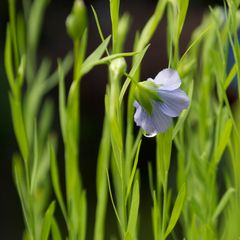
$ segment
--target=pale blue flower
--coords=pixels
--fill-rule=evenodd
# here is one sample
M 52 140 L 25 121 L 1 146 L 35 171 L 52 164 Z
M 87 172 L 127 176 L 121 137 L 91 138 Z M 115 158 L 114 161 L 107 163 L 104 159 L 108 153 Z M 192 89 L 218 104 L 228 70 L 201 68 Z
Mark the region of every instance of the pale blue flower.
M 134 117 L 137 126 L 140 126 L 144 131 L 146 136 L 152 137 L 153 136 L 160 132 L 165 132 L 170 126 L 172 122 L 172 118 L 179 116 L 183 109 L 186 109 L 189 105 L 189 99 L 185 92 L 180 89 L 181 81 L 177 71 L 167 68 L 158 73 L 154 80 L 150 78 L 143 82 L 138 84 L 141 84 L 141 88 L 137 88 L 136 100 L 134 103 L 136 110 Z M 156 97 L 154 94 L 157 94 L 157 99 Z

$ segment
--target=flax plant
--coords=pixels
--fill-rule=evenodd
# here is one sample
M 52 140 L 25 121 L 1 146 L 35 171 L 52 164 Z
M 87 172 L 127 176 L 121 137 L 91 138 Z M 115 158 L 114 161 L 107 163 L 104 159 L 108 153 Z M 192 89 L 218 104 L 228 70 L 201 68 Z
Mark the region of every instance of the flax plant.
M 53 73 L 49 58 L 39 59 L 38 50 L 41 29 L 45 11 L 50 1 L 46 0 L 23 0 L 18 13 L 15 0 L 9 0 L 9 22 L 7 26 L 5 48 L 5 68 L 10 88 L 9 97 L 14 132 L 19 151 L 13 155 L 13 173 L 23 213 L 25 224 L 23 239 L 28 240 L 62 239 L 79 240 L 91 239 L 98 240 L 108 239 L 110 232 L 107 223 L 109 205 L 115 215 L 112 224 L 117 226 L 118 231 L 112 233 L 111 239 L 119 239 L 130 240 L 141 239 L 142 217 L 151 219 L 151 228 L 146 234 L 155 240 L 176 239 L 240 239 L 238 223 L 240 216 L 240 166 L 239 162 L 240 130 L 239 120 L 240 84 L 238 84 L 238 99 L 232 107 L 228 99 L 227 91 L 232 81 L 240 81 L 240 53 L 238 31 L 240 25 L 239 0 L 229 0 L 224 3 L 224 7 L 209 8 L 201 23 L 193 33 L 187 49 L 181 53 L 179 46 L 189 4 L 189 0 L 158 0 L 153 13 L 142 29 L 136 32 L 132 52 L 124 52 L 125 43 L 132 28 L 130 24 L 131 17 L 126 13 L 120 15 L 121 0 L 109 0 L 109 7 L 111 26 L 111 35 L 105 37 L 96 11 L 92 5 L 92 12 L 88 12 L 83 0 L 74 0 L 72 8 L 66 20 L 66 30 L 72 41 L 73 50 L 63 59 L 58 59 L 58 68 Z M 88 207 L 87 191 L 83 177 L 79 148 L 81 128 L 81 85 L 84 78 L 96 65 L 105 65 L 108 71 L 104 106 L 105 110 L 96 168 L 96 204 L 94 226 L 88 226 Z M 164 69 L 152 74 L 155 78 L 142 79 L 142 62 L 147 51 L 152 51 L 150 42 L 164 16 L 168 22 L 166 31 L 168 64 Z M 141 154 L 141 141 L 148 141 L 148 137 L 154 137 L 156 141 L 155 147 L 156 157 L 148 165 L 150 205 L 148 216 L 140 216 L 140 207 L 146 205 L 141 194 L 141 181 L 147 181 L 142 178 L 138 164 Z M 89 34 L 88 15 L 94 17 L 99 35 L 99 45 L 87 56 Z M 58 116 L 61 134 L 53 134 L 54 103 L 47 95 L 56 85 L 58 89 Z M 64 176 L 60 176 L 59 165 L 59 155 L 64 155 Z M 72 79 L 68 90 L 65 86 L 66 74 L 72 70 Z M 234 62 L 228 71 L 229 51 L 233 52 Z M 159 58 L 162 58 L 162 45 L 159 39 Z M 63 149 L 57 148 L 59 140 L 63 142 Z M 62 214 L 55 215 L 55 208 L 59 209 Z M 127 64 L 126 58 L 130 58 L 132 64 Z M 169 184 L 171 177 L 175 186 Z M 177 165 L 176 170 L 171 167 Z
M 47 143 L 48 141 L 55 145 L 55 138 L 49 136 L 53 117 L 53 101 L 44 96 L 58 83 L 57 72 L 50 73 L 51 69 L 51 65 L 48 58 L 44 58 L 39 66 L 37 64 L 37 50 L 41 28 L 45 10 L 49 1 L 24 1 L 24 15 L 22 12 L 16 13 L 16 2 L 13 0 L 9 0 L 9 22 L 7 26 L 5 49 L 5 67 L 10 87 L 9 97 L 14 131 L 19 148 L 19 152 L 14 154 L 13 159 L 13 172 L 23 212 L 26 227 L 23 238 L 26 239 L 48 239 L 50 228 L 50 224 L 55 221 L 53 217 L 55 206 L 54 200 L 50 204 L 50 185 L 49 170 L 50 162 Z M 69 70 L 72 64 L 72 58 L 70 53 L 64 60 L 63 66 L 66 72 Z M 58 227 L 54 228 L 58 233 Z

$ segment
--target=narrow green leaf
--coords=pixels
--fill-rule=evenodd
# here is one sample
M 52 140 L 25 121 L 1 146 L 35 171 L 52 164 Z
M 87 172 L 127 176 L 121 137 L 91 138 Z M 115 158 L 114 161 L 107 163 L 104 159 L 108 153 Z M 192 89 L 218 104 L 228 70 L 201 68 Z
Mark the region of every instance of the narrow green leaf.
M 51 227 L 52 239 L 55 240 L 62 240 L 61 233 L 58 225 L 55 219 L 53 218 Z
M 22 13 L 18 13 L 17 18 L 16 24 L 17 26 L 16 32 L 17 34 L 17 43 L 19 51 L 20 56 L 24 55 L 26 52 L 26 29 L 24 17 Z
M 55 201 L 53 201 L 49 206 L 45 214 L 43 221 L 41 236 L 41 240 L 48 240 L 49 238 L 50 231 L 51 229 L 51 225 L 53 221 L 54 217 L 53 216 L 55 209 Z
M 35 0 L 32 5 L 28 22 L 28 40 L 29 48 L 33 51 L 35 51 L 39 40 L 39 37 L 41 30 L 42 23 L 44 15 L 44 12 L 49 2 L 49 0 Z
M 153 173 L 152 166 L 151 162 L 148 162 L 148 171 L 149 185 L 150 191 L 152 198 L 153 202 L 154 201 L 154 197 L 153 195 L 154 191 L 153 178 Z
M 142 49 L 148 44 L 158 25 L 158 24 L 162 18 L 165 8 L 167 1 L 165 0 L 158 0 L 158 1 L 157 5 L 153 14 L 144 27 L 140 35 L 136 50 L 138 50 L 138 51 Z
M 98 31 L 99 34 L 102 41 L 103 43 L 104 39 L 104 36 L 101 28 L 97 14 L 93 6 L 91 6 L 94 16 Z M 107 48 L 106 47 L 106 52 L 108 56 L 110 55 Z
M 231 119 L 228 119 L 226 122 L 222 132 L 219 140 L 218 145 L 214 153 L 213 159 L 215 164 L 219 162 L 224 151 L 229 141 L 231 134 L 233 123 Z
M 123 57 L 130 57 L 138 54 L 140 52 L 124 52 L 122 53 L 118 53 L 107 56 L 95 62 L 95 66 L 97 65 L 106 64 L 115 59 Z
M 218 217 L 224 209 L 231 198 L 233 193 L 235 192 L 235 189 L 233 188 L 229 188 L 224 194 L 221 199 L 216 208 L 212 217 L 212 221 L 214 222 L 216 221 Z
M 49 91 L 59 83 L 59 76 L 58 69 L 57 69 L 48 77 L 44 83 L 44 92 L 47 93 Z M 62 67 L 64 73 L 67 74 L 70 70 L 72 68 L 73 62 L 73 56 L 72 52 L 69 52 L 62 61 L 61 67 Z
M 186 16 L 187 11 L 189 3 L 189 0 L 179 0 L 177 1 L 178 5 L 178 19 L 177 24 L 178 22 L 177 31 L 177 36 L 179 37 L 177 37 L 179 40 L 180 34 L 181 34 L 184 23 Z
M 27 200 L 26 196 L 25 185 L 26 184 L 24 180 L 24 167 L 21 159 L 19 155 L 14 155 L 13 158 L 13 172 L 15 180 L 16 186 L 20 200 L 24 217 L 28 231 L 31 233 L 33 232 L 32 222 L 30 218 L 29 211 L 29 207 L 30 206 L 26 205 Z
M 80 199 L 80 211 L 79 209 L 80 222 L 79 226 L 80 238 L 78 239 L 82 240 L 85 240 L 86 238 L 87 222 L 87 200 L 86 191 L 82 191 Z
M 4 58 L 5 64 L 5 68 L 9 84 L 11 88 L 14 93 L 16 92 L 15 88 L 16 88 L 14 80 L 15 79 L 14 76 L 13 66 L 12 57 L 12 47 L 11 36 L 9 24 L 7 26 L 6 36 L 5 45 L 5 54 Z
M 137 151 L 134 162 L 132 169 L 132 170 L 129 181 L 128 185 L 127 190 L 125 201 L 125 205 L 126 204 L 131 190 L 133 181 L 135 176 L 135 174 L 137 167 L 139 156 L 140 149 L 141 147 L 141 141 L 142 143 L 141 139 L 138 145 L 137 150 Z
M 129 15 L 125 13 L 121 18 L 119 22 L 118 29 L 118 34 L 116 48 L 116 52 L 122 52 L 123 50 L 124 44 L 126 40 L 126 38 L 130 28 L 130 17 Z
M 88 38 L 88 28 L 86 28 L 84 32 L 79 45 L 80 45 L 78 51 L 79 52 L 75 54 L 78 55 L 76 59 L 77 59 L 76 62 L 77 60 L 76 66 L 76 70 L 80 69 L 83 62 L 85 58 L 87 48 Z
M 159 133 L 156 138 L 157 144 L 157 166 L 156 170 L 157 178 L 157 189 L 160 189 L 162 184 L 165 182 L 165 177 L 166 179 L 169 170 L 169 166 L 171 158 L 172 140 L 172 127 L 170 127 L 167 131 L 163 133 Z
M 155 190 L 154 190 L 152 194 L 153 196 L 153 202 L 152 215 L 153 229 L 154 239 L 158 239 L 160 235 L 161 228 L 158 226 L 161 226 L 161 217 L 160 219 L 161 212 L 160 212 L 161 210 L 159 205 L 158 204 L 158 203 Z
M 66 101 L 65 103 L 66 99 L 65 87 L 64 78 L 64 70 L 63 70 L 61 62 L 59 60 L 58 64 L 58 68 L 59 82 L 59 110 L 60 120 L 61 130 L 63 137 L 64 141 L 66 141 Z
M 94 236 L 94 240 L 101 240 L 105 239 L 105 222 L 107 206 L 108 193 L 107 190 L 107 180 L 105 170 L 109 168 L 109 163 L 111 146 L 110 137 L 110 130 L 107 117 L 105 116 L 104 120 L 102 138 L 101 138 L 99 150 L 97 162 L 96 186 L 97 194 L 97 200 L 96 215 L 95 219 Z
M 200 31 L 190 45 L 184 53 L 181 58 L 178 62 L 178 67 L 182 64 L 183 60 L 187 55 L 190 50 L 199 44 L 208 31 L 211 30 L 212 26 L 210 25 L 209 24 L 206 28 Z
M 227 89 L 235 76 L 236 76 L 238 68 L 237 69 L 237 64 L 235 63 L 232 68 L 227 77 L 224 83 L 224 89 L 227 90 Z
M 100 59 L 107 47 L 109 43 L 111 36 L 110 36 L 106 38 L 92 54 L 84 61 L 79 72 L 79 76 L 81 76 L 76 78 L 79 79 L 80 79 L 80 77 L 84 75 L 90 71 L 95 65 L 98 60 Z
M 121 151 L 122 153 L 123 147 L 122 138 L 122 134 L 120 128 L 120 127 L 116 118 L 113 118 L 111 121 L 110 126 L 111 124 L 111 131 L 112 139 L 116 144 L 116 146 L 120 153 Z M 116 156 L 117 158 L 118 160 L 118 156 Z
M 21 104 L 19 100 L 15 98 L 10 94 L 10 101 L 12 116 L 13 125 L 17 140 L 21 153 L 25 162 L 29 161 L 28 160 L 29 151 L 28 146 L 28 141 L 27 137 L 24 123 L 23 118 Z
M 127 229 L 127 233 L 128 231 L 131 235 L 132 239 L 135 239 L 136 237 L 137 227 L 138 215 L 140 198 L 139 189 L 139 185 L 138 178 L 135 178 L 133 189 L 131 205 L 129 216 L 128 224 Z
M 60 185 L 59 173 L 57 165 L 55 152 L 53 146 L 51 145 L 49 145 L 50 163 L 51 176 L 52 180 L 53 188 L 57 198 L 57 200 L 60 206 L 62 212 L 65 219 L 66 223 L 68 223 L 67 218 L 67 214 L 64 202 Z
M 14 61 L 16 69 L 17 68 L 19 64 L 19 56 L 18 47 L 17 36 L 16 19 L 16 0 L 9 0 L 8 2 L 9 10 L 10 24 L 9 22 L 11 35 L 13 46 L 14 57 L 15 63 Z
M 32 194 L 36 186 L 37 174 L 38 167 L 39 161 L 39 154 L 38 143 L 38 139 L 37 124 L 35 120 L 34 129 L 34 141 L 33 145 L 34 143 L 33 158 L 33 163 L 31 179 L 31 183 L 30 190 Z
M 106 182 L 106 174 L 105 172 L 107 168 L 108 170 L 110 151 L 110 129 L 108 123 L 107 117 L 105 117 L 104 122 L 103 128 L 103 132 L 100 145 L 98 156 L 97 174 L 96 183 L 98 196 L 101 192 L 101 188 L 100 186 Z
M 110 0 L 110 11 L 112 27 L 113 39 L 113 53 L 115 53 L 115 51 L 117 44 L 117 39 L 118 41 L 117 37 L 118 29 L 119 13 L 120 0 Z
M 44 58 L 41 63 L 39 68 L 36 74 L 36 82 L 42 82 L 46 80 L 51 68 L 51 63 L 49 59 L 48 58 Z
M 49 135 L 51 126 L 53 121 L 54 113 L 54 104 L 52 99 L 46 99 L 43 104 L 43 105 L 40 116 L 39 125 L 39 129 L 41 129 L 41 131 L 39 133 L 39 143 L 45 145 L 47 139 Z
M 175 226 L 179 218 L 184 204 L 186 193 L 186 184 L 183 184 L 183 185 L 180 190 L 177 197 L 175 202 L 174 205 L 171 215 L 168 225 L 168 226 L 164 235 L 164 240 L 169 235 Z
M 20 62 L 20 66 L 19 64 L 16 78 L 16 83 L 18 84 L 19 88 L 22 87 L 24 79 L 25 74 L 26 62 L 26 58 L 24 54 L 21 58 Z
M 135 63 L 132 68 L 129 74 L 132 78 L 136 72 L 141 63 L 144 56 L 149 46 L 149 45 L 147 46 L 140 52 L 136 62 Z M 120 93 L 119 97 L 119 101 L 120 105 L 121 105 L 123 98 L 129 85 L 131 81 L 130 77 L 129 79 L 128 77 L 125 81 Z
M 116 206 L 114 202 L 112 193 L 110 181 L 108 171 L 106 171 L 107 175 L 107 179 L 109 191 L 110 197 L 112 204 L 115 214 L 120 226 L 121 226 L 122 229 L 122 224 L 118 213 L 117 210 Z

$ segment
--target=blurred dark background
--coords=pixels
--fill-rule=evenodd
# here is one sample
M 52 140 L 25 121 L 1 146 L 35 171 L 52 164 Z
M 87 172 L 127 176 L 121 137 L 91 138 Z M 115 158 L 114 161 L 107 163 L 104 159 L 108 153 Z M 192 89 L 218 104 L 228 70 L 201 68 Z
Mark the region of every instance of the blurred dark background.
M 0 152 L 0 239 L 4 240 L 21 239 L 24 224 L 20 204 L 14 184 L 12 173 L 12 154 L 18 150 L 12 127 L 8 95 L 8 83 L 5 74 L 3 60 L 4 50 L 5 28 L 8 18 L 8 8 L 7 0 L 0 0 Z M 107 78 L 107 74 L 106 67 L 96 67 L 91 73 L 84 77 L 82 82 L 81 105 L 81 143 L 80 147 L 81 157 L 81 168 L 83 176 L 84 184 L 87 189 L 90 205 L 89 212 L 93 217 L 95 205 L 95 178 L 96 160 L 99 142 L 101 135 L 101 129 L 104 110 L 104 95 Z M 43 31 L 41 37 L 39 51 L 39 60 L 43 56 L 49 56 L 56 67 L 57 57 L 63 57 L 72 47 L 71 42 L 66 33 L 65 26 L 65 19 L 71 9 L 73 0 L 52 0 L 46 13 L 43 25 Z M 151 46 L 143 63 L 142 74 L 143 80 L 147 77 L 154 77 L 160 70 L 167 65 L 166 52 L 166 39 L 165 35 L 166 23 L 165 18 L 160 25 L 151 43 Z M 132 17 L 131 28 L 125 49 L 131 52 L 135 31 L 142 28 L 152 13 L 157 2 L 156 0 L 121 0 L 121 12 L 129 12 Z M 88 0 L 87 3 L 90 27 L 89 35 L 88 50 L 90 53 L 100 42 L 100 40 L 90 7 L 91 3 L 94 6 L 98 14 L 103 31 L 106 37 L 110 32 L 109 0 L 103 0 L 93 1 Z M 203 13 L 207 10 L 209 5 L 213 6 L 217 4 L 221 6 L 222 0 L 190 0 L 190 5 L 182 35 L 180 47 L 183 52 L 190 38 L 192 31 L 200 23 Z M 154 139 L 144 139 L 142 148 L 142 152 L 153 152 L 152 155 L 141 156 L 139 165 L 144 178 L 142 182 L 143 195 L 149 195 L 147 188 L 148 184 L 147 175 L 147 161 L 154 156 Z M 150 200 L 146 197 L 149 206 L 145 211 L 144 207 L 141 213 L 143 216 L 146 210 L 150 215 L 150 208 L 151 204 Z M 54 99 L 57 95 L 55 90 L 51 93 Z M 89 222 L 93 225 L 93 219 Z M 53 129 L 57 132 L 58 127 Z M 59 120 L 56 118 L 55 123 Z

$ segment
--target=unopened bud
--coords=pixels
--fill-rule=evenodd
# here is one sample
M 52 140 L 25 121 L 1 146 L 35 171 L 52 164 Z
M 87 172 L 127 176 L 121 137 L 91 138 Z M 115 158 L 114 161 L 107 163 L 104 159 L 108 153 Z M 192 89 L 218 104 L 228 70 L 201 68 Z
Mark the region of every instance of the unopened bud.
M 114 79 L 118 77 L 123 75 L 125 73 L 126 69 L 126 63 L 125 59 L 121 57 L 121 58 L 114 59 L 111 63 L 110 66 L 110 71 L 114 78 Z
M 87 26 L 87 13 L 85 5 L 83 1 L 81 0 L 75 0 L 74 4 L 73 5 L 71 13 L 68 16 L 66 20 L 66 25 L 67 31 L 70 37 L 74 40 L 81 38 L 85 29 Z

